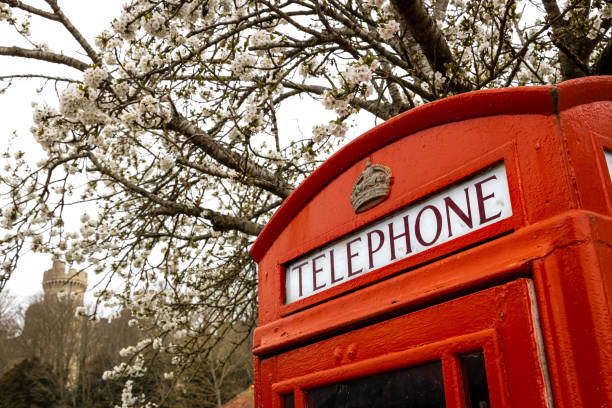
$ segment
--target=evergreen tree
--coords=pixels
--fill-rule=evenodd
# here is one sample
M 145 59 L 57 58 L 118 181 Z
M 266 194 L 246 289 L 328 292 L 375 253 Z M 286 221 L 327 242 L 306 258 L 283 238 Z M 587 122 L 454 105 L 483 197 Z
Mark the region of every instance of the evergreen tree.
M 24 360 L 7 371 L 0 379 L 0 408 L 54 408 L 59 398 L 59 389 L 50 365 L 41 362 L 38 358 L 32 358 Z

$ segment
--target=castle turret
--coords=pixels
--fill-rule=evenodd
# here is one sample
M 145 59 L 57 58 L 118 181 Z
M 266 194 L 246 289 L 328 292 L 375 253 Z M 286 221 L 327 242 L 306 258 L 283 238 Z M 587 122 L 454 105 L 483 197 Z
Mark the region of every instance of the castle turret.
M 79 305 L 83 304 L 84 293 L 87 288 L 88 282 L 86 272 L 78 272 L 74 269 L 70 269 L 66 273 L 66 263 L 58 258 L 54 258 L 52 268 L 44 272 L 43 283 L 45 298 L 48 298 L 62 294 L 71 295 L 76 295 Z

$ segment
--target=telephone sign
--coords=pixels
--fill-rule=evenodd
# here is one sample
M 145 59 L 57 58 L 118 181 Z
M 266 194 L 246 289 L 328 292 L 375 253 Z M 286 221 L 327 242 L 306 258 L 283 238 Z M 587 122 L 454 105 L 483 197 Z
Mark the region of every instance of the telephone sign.
M 286 294 L 286 303 L 290 303 L 357 277 L 368 272 L 449 241 L 511 216 L 512 209 L 504 163 L 500 163 L 467 180 L 433 195 L 390 216 L 365 227 L 361 230 L 287 264 L 285 268 L 286 274 L 285 290 Z

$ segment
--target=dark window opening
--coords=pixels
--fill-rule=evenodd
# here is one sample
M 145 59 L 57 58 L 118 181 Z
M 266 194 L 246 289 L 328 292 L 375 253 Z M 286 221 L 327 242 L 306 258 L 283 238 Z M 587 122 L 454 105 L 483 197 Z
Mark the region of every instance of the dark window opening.
M 461 367 L 465 400 L 466 408 L 490 408 L 490 401 L 486 373 L 484 356 L 482 352 L 459 356 Z
M 293 394 L 291 394 L 283 396 L 283 408 L 293 408 L 295 407 L 294 396 Z
M 444 388 L 441 362 L 437 361 L 428 364 L 375 375 L 319 388 L 307 391 L 307 408 L 445 408 Z

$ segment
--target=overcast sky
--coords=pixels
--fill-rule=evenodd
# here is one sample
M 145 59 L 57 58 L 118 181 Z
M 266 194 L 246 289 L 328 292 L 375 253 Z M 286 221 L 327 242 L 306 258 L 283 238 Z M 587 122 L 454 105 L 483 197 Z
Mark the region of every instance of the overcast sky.
M 36 80 L 16 80 L 6 92 L 0 95 L 0 153 L 5 151 L 12 133 L 17 131 L 18 137 L 12 141 L 12 149 L 20 149 L 27 153 L 28 160 L 33 165 L 43 157 L 43 151 L 34 140 L 29 130 L 32 123 L 32 101 L 47 101 L 52 105 L 57 106 L 57 98 L 53 84 L 46 86 L 41 94 L 36 92 L 44 82 Z M 60 4 L 66 14 L 87 39 L 93 42 L 96 35 L 109 26 L 111 20 L 119 14 L 123 1 L 115 0 L 61 0 Z M 44 271 L 50 268 L 52 261 L 50 256 L 45 254 L 35 254 L 30 252 L 21 258 L 17 269 L 7 284 L 8 290 L 22 301 L 27 301 L 31 296 L 42 292 L 41 282 Z M 49 23 L 33 15 L 31 30 L 34 41 L 47 43 L 52 51 L 62 51 L 67 54 L 77 57 L 82 53 L 77 43 L 69 37 L 59 23 Z M 77 71 L 54 64 L 37 62 L 18 58 L 0 57 L 0 75 L 34 73 L 58 74 L 78 78 L 82 75 Z M 0 22 L 0 46 L 16 45 L 26 48 L 31 48 L 27 41 L 19 36 L 4 22 Z M 26 1 L 42 9 L 50 10 L 43 1 Z M 87 297 L 92 300 L 91 291 Z

